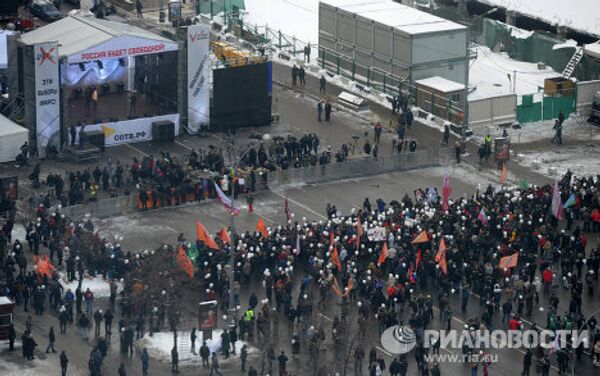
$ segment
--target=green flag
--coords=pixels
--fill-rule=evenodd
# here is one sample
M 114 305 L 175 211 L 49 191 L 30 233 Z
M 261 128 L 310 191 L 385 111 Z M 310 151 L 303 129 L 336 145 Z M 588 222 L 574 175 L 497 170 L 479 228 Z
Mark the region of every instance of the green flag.
M 529 188 L 529 184 L 527 180 L 525 179 L 521 179 L 519 185 L 520 188 L 525 190 Z
M 193 263 L 196 264 L 196 260 L 199 255 L 199 251 L 195 242 L 189 247 L 188 252 L 188 256 Z

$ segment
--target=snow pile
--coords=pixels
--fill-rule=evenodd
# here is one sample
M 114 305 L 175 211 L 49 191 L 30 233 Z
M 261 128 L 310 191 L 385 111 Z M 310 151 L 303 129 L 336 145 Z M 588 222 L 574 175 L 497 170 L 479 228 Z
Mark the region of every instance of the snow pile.
M 150 356 L 164 362 L 171 362 L 171 351 L 173 347 L 173 332 L 159 332 L 150 337 L 148 333 L 137 343 L 140 348 L 146 347 Z M 178 352 L 180 364 L 185 362 L 188 365 L 201 364 L 201 358 L 199 355 L 199 350 L 203 342 L 203 334 L 201 331 L 197 332 L 197 338 L 195 344 L 195 354 L 191 353 L 190 331 L 178 332 Z M 233 361 L 238 360 L 244 341 L 236 341 L 236 355 L 230 354 L 229 359 L 225 359 L 220 355 L 221 345 L 221 335 L 224 330 L 218 329 L 213 331 L 212 335 L 213 339 L 206 340 L 211 353 L 217 352 L 221 364 Z M 257 348 L 248 345 L 248 354 L 250 356 L 259 352 Z
M 11 235 L 12 237 L 12 241 L 19 240 L 22 244 L 27 242 L 26 241 L 26 230 L 24 226 L 20 224 L 15 224 L 12 231 Z
M 246 15 L 244 21 L 253 25 L 263 26 L 267 25 L 272 29 L 279 31 L 286 35 L 295 37 L 302 42 L 314 44 L 318 43 L 318 14 L 319 0 L 245 0 Z
M 510 10 L 514 10 L 522 14 L 545 21 L 553 25 L 560 25 L 569 27 L 573 29 L 594 34 L 600 36 L 600 17 L 598 11 L 598 0 L 571 0 L 567 1 L 561 0 L 479 0 L 491 5 L 505 8 Z
M 94 295 L 95 299 L 101 298 L 105 298 L 110 297 L 110 288 L 109 281 L 105 281 L 102 276 L 90 277 L 83 277 L 82 288 L 82 292 L 85 292 L 88 287 Z M 78 285 L 78 281 L 76 280 L 69 283 L 65 275 L 61 276 L 60 282 L 63 287 L 65 292 L 70 288 L 74 293 Z M 124 287 L 120 281 L 117 281 L 117 292 L 121 291 Z
M 596 148 L 586 148 L 583 154 L 581 145 L 564 145 L 560 147 L 549 148 L 541 152 L 530 153 L 524 154 L 521 164 L 526 166 L 530 166 L 534 168 L 539 164 L 538 172 L 545 175 L 555 178 L 561 177 L 569 169 L 576 175 L 596 175 L 600 174 L 600 150 Z
M 554 50 L 565 48 L 577 48 L 577 43 L 575 40 L 569 39 L 564 42 L 559 44 L 555 44 L 553 47 L 553 51 Z
M 525 95 L 537 93 L 539 87 L 543 87 L 545 78 L 558 77 L 560 74 L 547 67 L 543 70 L 539 70 L 537 64 L 533 63 L 517 61 L 512 59 L 505 53 L 494 53 L 488 47 L 482 46 L 476 48 L 477 54 L 477 58 L 472 64 L 469 71 L 469 86 L 477 88 L 469 94 L 469 100 L 474 100 L 508 94 L 512 93 L 512 83 L 514 70 L 517 75 L 516 95 Z

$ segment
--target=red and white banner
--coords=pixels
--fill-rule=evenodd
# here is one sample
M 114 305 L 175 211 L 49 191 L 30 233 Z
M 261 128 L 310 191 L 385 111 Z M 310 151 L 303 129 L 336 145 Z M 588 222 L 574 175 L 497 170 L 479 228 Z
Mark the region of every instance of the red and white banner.
M 131 56 L 146 55 L 178 50 L 178 46 L 175 42 L 171 43 L 166 43 L 162 41 L 155 41 L 147 39 L 126 36 L 122 37 L 114 38 L 108 41 L 90 49 L 68 57 L 68 63 L 74 63 L 85 62 L 108 59 L 116 59 Z

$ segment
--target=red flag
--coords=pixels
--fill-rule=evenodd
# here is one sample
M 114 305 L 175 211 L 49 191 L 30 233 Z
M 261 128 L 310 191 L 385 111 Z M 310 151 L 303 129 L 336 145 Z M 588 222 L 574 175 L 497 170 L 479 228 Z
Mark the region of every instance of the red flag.
M 342 271 L 341 262 L 337 248 L 337 247 L 338 246 L 334 247 L 334 251 L 332 252 L 330 260 L 332 264 L 336 265 L 339 272 L 341 272 Z
M 286 217 L 286 221 L 288 221 L 290 219 L 289 210 L 288 198 L 286 197 L 285 196 L 284 207 L 284 212 Z
M 418 267 L 422 259 L 422 253 L 421 249 L 419 249 L 416 257 L 415 268 L 416 269 L 418 269 Z
M 449 206 L 448 200 L 452 193 L 452 188 L 448 174 L 446 173 L 444 176 L 443 180 L 442 195 L 442 207 L 444 211 L 448 210 Z
M 191 279 L 194 275 L 194 267 L 192 262 L 186 254 L 182 246 L 180 244 L 178 251 L 177 257 L 177 261 L 178 265 L 186 272 Z
M 378 260 L 378 264 L 379 266 L 383 264 L 387 259 L 389 255 L 389 251 L 388 249 L 387 242 L 384 241 L 384 243 Z
M 416 282 L 416 281 L 414 273 L 412 265 L 409 269 L 409 280 L 411 284 L 415 284 Z
M 332 231 L 330 231 L 329 236 L 330 245 L 333 246 L 334 242 L 334 232 Z
M 500 260 L 498 267 L 502 269 L 515 267 L 517 265 L 518 261 L 519 252 L 516 252 L 512 254 L 513 255 L 502 257 Z
M 222 228 L 219 232 L 219 236 L 221 240 L 224 244 L 231 244 L 231 240 L 228 233 L 226 229 Z
M 484 226 L 487 226 L 488 222 L 487 217 L 485 211 L 483 207 L 482 206 L 478 215 L 477 218 Z
M 208 233 L 202 224 L 198 221 L 196 221 L 197 232 L 197 236 L 198 240 L 202 241 L 206 246 L 212 249 L 217 250 L 219 249 L 219 247 L 214 240 Z
M 264 239 L 267 239 L 269 234 L 268 235 L 268 231 L 263 219 L 261 218 L 260 218 L 257 223 L 256 228 L 257 231 L 262 235 Z
M 424 231 L 422 231 L 411 243 L 411 244 L 415 244 L 424 243 L 429 241 L 427 233 Z
M 558 185 L 558 180 L 556 180 L 553 187 L 553 195 L 551 209 L 552 207 L 552 214 L 559 220 L 564 220 L 563 206 Z
M 448 274 L 447 269 L 446 253 L 445 249 L 440 258 L 439 263 L 440 268 L 444 274 Z

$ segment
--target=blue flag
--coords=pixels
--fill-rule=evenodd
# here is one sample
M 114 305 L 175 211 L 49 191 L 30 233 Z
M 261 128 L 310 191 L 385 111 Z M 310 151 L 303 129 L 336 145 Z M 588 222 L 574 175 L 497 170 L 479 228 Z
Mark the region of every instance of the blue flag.
M 576 201 L 575 195 L 573 192 L 564 204 L 563 203 L 563 208 L 568 208 L 571 206 L 575 205 Z

